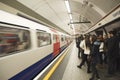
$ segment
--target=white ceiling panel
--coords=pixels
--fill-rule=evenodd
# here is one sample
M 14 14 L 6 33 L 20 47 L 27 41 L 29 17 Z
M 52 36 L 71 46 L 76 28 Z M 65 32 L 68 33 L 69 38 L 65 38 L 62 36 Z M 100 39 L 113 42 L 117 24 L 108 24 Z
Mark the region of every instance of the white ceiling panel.
M 43 4 L 44 1 L 42 0 L 33 0 L 35 1 L 31 0 L 16 0 L 27 6 L 28 7 L 32 8 L 39 5 Z
M 69 0 L 70 4 L 70 7 L 72 12 L 73 22 L 79 22 L 80 20 L 80 16 L 84 17 L 85 18 L 89 21 L 91 21 L 91 24 L 74 24 L 76 33 L 82 32 L 87 30 L 92 26 L 95 24 L 101 19 L 109 12 L 115 7 L 119 4 L 120 4 L 120 0 Z M 34 11 L 35 12 L 42 16 L 50 21 L 55 24 L 62 29 L 67 31 L 69 33 L 73 33 L 72 31 L 74 30 L 70 29 L 70 25 L 67 25 L 70 23 L 70 19 L 65 5 L 64 0 L 16 0 L 18 1 Z

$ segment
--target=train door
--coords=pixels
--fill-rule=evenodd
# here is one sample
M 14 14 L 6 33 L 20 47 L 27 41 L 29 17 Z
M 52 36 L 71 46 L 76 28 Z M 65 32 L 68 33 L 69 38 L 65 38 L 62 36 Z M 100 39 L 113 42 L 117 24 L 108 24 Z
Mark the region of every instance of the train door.
M 59 54 L 60 50 L 60 46 L 59 35 L 55 34 L 53 36 L 53 56 L 55 57 Z

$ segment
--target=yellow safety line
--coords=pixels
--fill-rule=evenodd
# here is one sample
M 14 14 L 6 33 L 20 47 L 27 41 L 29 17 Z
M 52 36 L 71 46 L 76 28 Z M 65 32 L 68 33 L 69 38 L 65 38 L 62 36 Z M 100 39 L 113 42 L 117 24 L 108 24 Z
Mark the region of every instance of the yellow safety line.
M 65 56 L 67 54 L 68 50 L 68 48 L 66 51 L 59 59 L 56 63 L 48 73 L 43 79 L 44 80 L 48 80 L 52 74 L 56 69 L 57 67 Z

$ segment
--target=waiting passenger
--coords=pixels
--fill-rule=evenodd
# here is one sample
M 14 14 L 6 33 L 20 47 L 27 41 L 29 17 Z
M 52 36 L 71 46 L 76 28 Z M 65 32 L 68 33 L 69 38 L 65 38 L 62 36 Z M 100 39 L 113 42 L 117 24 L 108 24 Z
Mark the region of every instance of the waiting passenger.
M 76 39 L 76 46 L 78 49 L 78 58 L 80 58 L 80 46 L 79 46 L 81 41 L 80 40 L 80 36 L 77 36 Z
M 80 54 L 81 54 L 81 58 L 83 58 L 84 50 L 80 47 Z M 81 41 L 80 41 L 80 44 L 81 44 L 81 42 L 84 40 L 84 38 L 82 34 L 81 37 L 80 37 Z M 79 45 L 79 46 L 81 46 Z
M 81 68 L 84 64 L 86 61 L 87 65 L 87 73 L 88 73 L 92 72 L 90 70 L 90 62 L 88 58 L 89 58 L 90 52 L 90 42 L 89 35 L 86 35 L 85 37 L 85 41 L 84 39 L 80 44 L 80 46 L 84 51 L 83 57 L 81 62 L 80 65 L 76 66 L 79 68 Z
M 107 64 L 107 44 L 108 36 L 106 35 L 103 36 L 104 40 L 104 63 Z
M 104 59 L 103 57 L 105 56 L 104 49 L 104 45 L 103 36 L 101 35 L 99 35 L 101 44 L 100 43 L 99 51 L 99 55 L 100 63 L 100 67 L 103 67 L 103 63 Z
M 3 48 L 2 43 L 2 39 L 0 37 L 0 53 L 3 53 Z
M 76 46 L 78 49 L 78 58 L 81 58 L 82 57 L 82 53 L 83 53 L 81 48 L 80 47 L 80 43 L 82 42 L 83 38 L 82 34 L 81 36 L 77 37 L 76 40 Z
M 91 53 L 90 52 L 91 58 L 91 62 L 92 74 L 91 78 L 88 80 L 94 80 L 94 79 L 96 76 L 98 80 L 100 80 L 100 79 L 97 68 L 96 67 L 99 62 L 99 51 L 100 41 L 98 36 L 97 38 L 94 34 L 92 41 L 94 42 L 92 42 Z
M 119 40 L 117 36 L 116 37 L 116 32 L 114 31 L 110 31 L 109 34 L 109 39 L 107 41 L 107 50 L 109 51 L 107 51 L 108 65 L 108 76 L 113 76 L 114 72 L 115 74 L 117 64 L 117 60 L 119 53 Z

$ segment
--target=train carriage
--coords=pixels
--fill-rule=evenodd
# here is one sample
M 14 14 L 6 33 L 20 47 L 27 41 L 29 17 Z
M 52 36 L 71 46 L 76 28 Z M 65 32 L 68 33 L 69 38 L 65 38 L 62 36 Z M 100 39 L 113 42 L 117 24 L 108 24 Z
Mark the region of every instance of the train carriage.
M 5 80 L 9 79 L 10 80 L 29 80 L 33 78 L 41 71 L 62 51 L 67 47 L 67 45 L 66 43 L 68 42 L 66 34 L 60 32 L 53 29 L 47 27 L 43 25 L 33 22 L 23 18 L 10 14 L 1 10 L 0 13 L 1 17 L 0 15 L 0 70 L 1 74 L 0 75 L 0 79 Z

